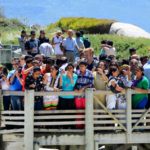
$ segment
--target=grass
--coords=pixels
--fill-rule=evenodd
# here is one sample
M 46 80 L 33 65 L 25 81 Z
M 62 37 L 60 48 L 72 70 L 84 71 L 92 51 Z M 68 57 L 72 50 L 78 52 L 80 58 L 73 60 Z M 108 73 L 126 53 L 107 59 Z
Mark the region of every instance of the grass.
M 104 35 L 98 34 L 94 34 L 90 35 L 91 34 L 87 35 L 87 36 L 91 42 L 92 44 L 93 49 L 94 47 L 95 53 L 95 54 L 99 54 L 100 41 L 106 39 L 112 40 L 114 43 L 115 48 L 116 46 L 117 56 L 119 58 L 127 58 L 129 57 L 129 53 L 128 49 L 132 47 L 137 48 L 137 53 L 141 56 L 145 56 L 145 55 L 149 56 L 150 54 L 150 44 L 149 39 L 141 38 L 136 38 L 121 36 L 116 35 L 102 34 Z

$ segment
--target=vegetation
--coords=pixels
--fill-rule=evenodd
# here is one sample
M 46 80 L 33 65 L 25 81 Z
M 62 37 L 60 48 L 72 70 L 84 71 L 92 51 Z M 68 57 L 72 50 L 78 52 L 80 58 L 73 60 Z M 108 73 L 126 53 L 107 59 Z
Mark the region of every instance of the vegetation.
M 55 28 L 59 28 L 63 30 L 72 29 L 77 31 L 79 30 L 83 30 L 87 33 L 92 34 L 99 33 L 103 34 L 105 33 L 109 33 L 109 31 L 111 24 L 115 21 L 113 20 L 103 19 L 87 18 L 79 17 L 81 18 L 74 18 L 68 17 L 70 18 L 63 18 L 59 20 L 59 21 L 54 24 L 50 24 L 52 25 L 48 26 L 48 30 L 54 29 Z
M 134 38 L 122 36 L 115 35 L 103 34 L 104 35 L 96 34 L 89 35 L 91 34 L 87 35 L 87 36 L 91 42 L 92 44 L 93 49 L 94 47 L 95 53 L 95 54 L 99 54 L 100 45 L 100 41 L 106 39 L 112 40 L 114 43 L 115 48 L 116 46 L 117 56 L 119 58 L 128 58 L 129 54 L 129 53 L 128 49 L 132 47 L 137 48 L 137 53 L 141 55 L 139 56 L 143 56 L 145 55 L 150 56 L 150 44 L 149 39 L 141 38 Z
M 110 20 L 105 20 L 89 18 L 63 18 L 54 24 L 50 25 L 46 28 L 46 30 L 47 36 L 51 39 L 57 29 L 63 29 L 65 30 L 69 28 L 76 30 L 83 30 L 91 34 L 86 34 L 86 38 L 87 36 L 91 42 L 96 54 L 97 56 L 99 53 L 100 45 L 100 41 L 106 39 L 112 40 L 113 41 L 117 51 L 117 56 L 120 58 L 128 58 L 129 54 L 128 49 L 132 47 L 134 47 L 138 49 L 137 53 L 141 55 L 149 55 L 150 53 L 150 44 L 149 39 L 139 38 L 134 38 L 121 36 L 105 34 L 95 34 L 95 32 L 100 32 L 102 30 L 106 32 L 108 29 L 107 27 L 114 21 Z M 31 29 L 23 24 L 19 21 L 16 19 L 9 19 L 5 18 L 3 14 L 1 12 L 0 23 L 0 42 L 1 40 L 3 44 L 18 44 L 18 40 L 17 38 L 20 34 L 20 30 L 25 29 L 28 33 Z M 36 29 L 37 33 L 39 33 L 39 29 Z M 104 27 L 101 29 L 102 25 Z M 104 29 L 105 26 L 105 30 Z

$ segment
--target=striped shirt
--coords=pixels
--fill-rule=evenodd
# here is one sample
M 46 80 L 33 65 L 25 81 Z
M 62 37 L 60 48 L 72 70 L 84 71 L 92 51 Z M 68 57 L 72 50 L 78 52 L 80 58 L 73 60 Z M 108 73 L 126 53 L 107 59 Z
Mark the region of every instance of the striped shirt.
M 78 77 L 76 84 L 76 89 L 80 89 L 85 87 L 92 88 L 94 83 L 94 78 L 92 72 L 87 69 L 86 70 L 86 71 L 84 75 L 81 75 L 83 74 L 79 71 L 81 70 L 77 70 L 76 75 L 77 73 Z

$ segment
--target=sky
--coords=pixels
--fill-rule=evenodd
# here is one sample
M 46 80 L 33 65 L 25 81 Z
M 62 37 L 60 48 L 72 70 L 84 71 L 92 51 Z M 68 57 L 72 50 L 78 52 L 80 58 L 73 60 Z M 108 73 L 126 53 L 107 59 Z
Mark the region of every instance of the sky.
M 11 18 L 18 18 L 22 20 L 26 23 L 31 25 L 34 24 L 47 25 L 51 23 L 53 23 L 60 19 L 62 17 L 88 17 L 99 18 L 114 19 L 118 21 L 129 23 L 131 23 L 140 27 L 144 29 L 149 32 L 150 32 L 150 0 L 42 0 L 44 1 L 38 0 L 0 0 L 0 5 L 3 9 L 6 17 Z

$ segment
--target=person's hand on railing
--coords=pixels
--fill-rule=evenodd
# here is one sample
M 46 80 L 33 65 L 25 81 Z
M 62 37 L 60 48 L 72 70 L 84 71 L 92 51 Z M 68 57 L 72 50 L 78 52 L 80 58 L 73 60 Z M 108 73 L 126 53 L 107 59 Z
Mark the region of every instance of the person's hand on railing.
M 32 88 L 35 88 L 35 84 L 32 84 L 28 87 Z
M 62 91 L 58 88 L 54 88 L 54 92 L 59 92 Z

